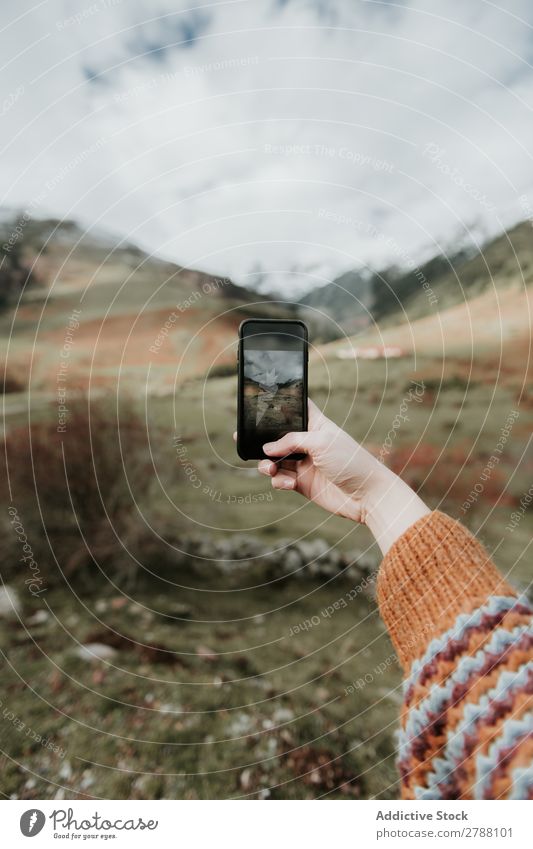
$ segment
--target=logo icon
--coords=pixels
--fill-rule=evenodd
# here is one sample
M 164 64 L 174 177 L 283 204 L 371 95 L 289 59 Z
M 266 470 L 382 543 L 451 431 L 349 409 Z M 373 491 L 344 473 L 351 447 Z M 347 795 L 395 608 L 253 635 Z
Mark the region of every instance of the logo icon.
M 27 837 L 32 837 L 40 833 L 45 824 L 46 819 L 45 815 L 41 810 L 35 809 L 30 809 L 22 814 L 20 821 L 20 829 L 23 835 Z

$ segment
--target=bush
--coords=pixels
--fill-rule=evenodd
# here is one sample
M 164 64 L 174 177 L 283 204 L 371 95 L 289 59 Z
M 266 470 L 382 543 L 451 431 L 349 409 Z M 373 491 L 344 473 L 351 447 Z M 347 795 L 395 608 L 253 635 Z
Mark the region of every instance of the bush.
M 0 387 L 0 393 L 6 394 L 22 392 L 26 389 L 25 381 L 11 371 L 6 371 L 5 367 L 0 366 L 0 372 L 2 376 Z
M 23 290 L 38 281 L 36 275 L 31 269 L 31 259 L 25 255 L 23 225 L 14 218 L 11 222 L 0 228 L 0 312 L 16 302 Z
M 235 376 L 237 373 L 237 367 L 236 363 L 223 363 L 213 366 L 209 371 L 206 378 L 211 379 L 231 376 Z
M 122 405 L 119 415 L 113 405 L 104 401 L 96 403 L 81 398 L 74 403 L 70 401 L 65 433 L 58 433 L 57 420 L 18 428 L 9 434 L 5 442 L 2 462 L 7 464 L 12 502 L 17 511 L 36 558 L 47 565 L 47 582 L 59 580 L 62 572 L 68 580 L 75 575 L 89 581 L 101 570 L 114 579 L 131 583 L 140 568 L 128 551 L 139 553 L 146 541 L 148 530 L 138 510 L 138 504 L 147 501 L 154 477 L 146 425 L 131 403 Z M 20 572 L 20 553 L 11 548 L 14 557 L 4 558 L 4 563 L 14 563 Z M 19 546 L 16 534 L 8 533 L 8 545 Z M 3 577 L 9 577 L 3 564 Z M 6 485 L 5 500 L 10 500 Z

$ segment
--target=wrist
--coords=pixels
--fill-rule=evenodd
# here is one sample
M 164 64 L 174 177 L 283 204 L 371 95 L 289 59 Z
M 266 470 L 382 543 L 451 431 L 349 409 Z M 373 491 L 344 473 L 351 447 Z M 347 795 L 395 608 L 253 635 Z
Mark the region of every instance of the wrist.
M 363 520 L 371 532 L 384 555 L 409 527 L 425 515 L 431 512 L 422 500 L 408 485 L 392 472 L 384 467 L 380 472 L 376 474 L 376 479 L 365 500 Z

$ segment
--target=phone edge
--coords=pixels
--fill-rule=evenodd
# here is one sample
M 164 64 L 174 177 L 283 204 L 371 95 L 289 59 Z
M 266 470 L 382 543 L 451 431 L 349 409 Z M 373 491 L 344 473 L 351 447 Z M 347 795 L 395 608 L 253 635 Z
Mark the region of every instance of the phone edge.
M 239 324 L 238 333 L 237 374 L 238 379 L 237 392 L 237 435 L 236 450 L 239 458 L 246 462 L 264 459 L 272 459 L 263 454 L 261 457 L 253 457 L 245 456 L 242 452 L 242 440 L 240 436 L 241 431 L 240 424 L 243 412 L 242 408 L 243 392 L 241 392 L 242 378 L 242 353 L 243 327 L 248 323 L 272 323 L 277 324 L 284 323 L 297 324 L 304 328 L 305 334 L 304 380 L 304 394 L 305 400 L 303 412 L 304 432 L 308 432 L 308 371 L 309 349 L 309 334 L 308 327 L 302 319 L 290 319 L 246 318 Z M 291 454 L 285 459 L 296 460 L 304 459 L 305 455 L 299 454 Z

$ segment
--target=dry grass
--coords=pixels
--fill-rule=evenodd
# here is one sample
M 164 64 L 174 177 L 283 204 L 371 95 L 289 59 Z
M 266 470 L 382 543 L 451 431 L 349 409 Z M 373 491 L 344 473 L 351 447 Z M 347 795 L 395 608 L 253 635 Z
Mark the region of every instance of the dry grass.
M 135 560 L 126 552 L 136 548 L 146 529 L 138 519 L 137 506 L 147 497 L 154 478 L 145 423 L 129 402 L 121 406 L 120 415 L 110 401 L 89 402 L 85 396 L 68 404 L 69 409 L 64 432 L 58 432 L 57 419 L 18 428 L 8 433 L 1 456 L 4 502 L 12 501 L 40 559 L 49 564 L 49 580 L 57 579 L 56 560 L 67 578 L 77 573 L 88 579 L 101 567 L 123 577 L 132 576 L 136 569 Z M 9 580 L 9 569 L 4 566 L 3 573 Z M 7 545 L 18 543 L 8 537 Z

